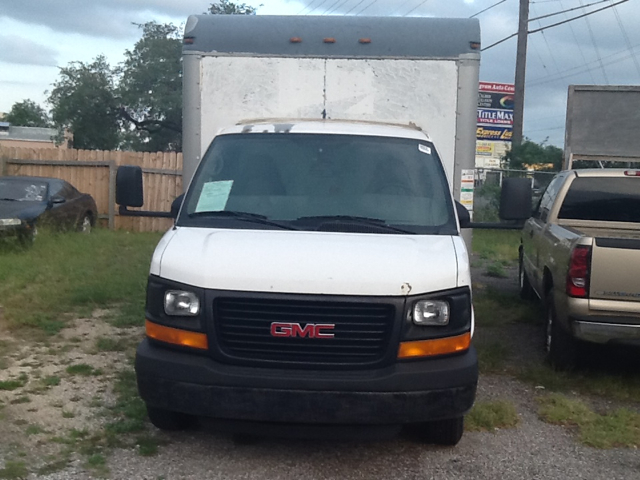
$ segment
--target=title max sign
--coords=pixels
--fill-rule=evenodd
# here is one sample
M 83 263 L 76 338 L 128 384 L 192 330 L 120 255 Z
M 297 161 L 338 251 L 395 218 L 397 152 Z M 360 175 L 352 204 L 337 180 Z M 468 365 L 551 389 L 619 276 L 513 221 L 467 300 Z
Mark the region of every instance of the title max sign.
M 511 110 L 489 109 L 479 108 L 477 112 L 477 123 L 485 125 L 509 125 L 509 126 L 513 124 L 513 111 Z

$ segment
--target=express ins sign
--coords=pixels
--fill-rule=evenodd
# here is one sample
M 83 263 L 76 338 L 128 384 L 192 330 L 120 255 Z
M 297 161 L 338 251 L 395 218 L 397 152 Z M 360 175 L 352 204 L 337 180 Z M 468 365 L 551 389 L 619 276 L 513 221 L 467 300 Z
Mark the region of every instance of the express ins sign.
M 324 338 L 334 338 L 334 332 L 335 324 L 314 324 L 310 323 L 303 325 L 296 323 L 272 322 L 270 328 L 271 336 L 278 337 L 291 337 Z

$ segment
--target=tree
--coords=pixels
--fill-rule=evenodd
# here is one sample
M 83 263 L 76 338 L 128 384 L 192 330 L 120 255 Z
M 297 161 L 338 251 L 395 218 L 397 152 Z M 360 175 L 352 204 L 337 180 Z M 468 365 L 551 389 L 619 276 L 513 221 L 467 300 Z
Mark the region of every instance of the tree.
M 48 113 L 36 103 L 29 99 L 27 99 L 21 102 L 16 102 L 12 107 L 9 113 L 4 116 L 4 121 L 8 122 L 15 126 L 36 127 L 51 127 L 51 122 Z
M 562 149 L 552 145 L 546 145 L 546 141 L 538 144 L 526 138 L 521 145 L 514 145 L 504 158 L 507 163 L 509 168 L 519 170 L 527 169 L 528 167 L 543 171 L 558 171 L 562 169 L 563 153 Z
M 255 15 L 258 7 L 253 7 L 248 5 L 244 3 L 240 4 L 233 3 L 228 0 L 221 0 L 217 3 L 211 3 L 206 14 L 215 14 L 213 15 L 225 14 Z
M 179 28 L 171 24 L 160 24 L 153 21 L 138 25 L 142 30 L 142 36 L 133 49 L 125 52 L 125 60 L 118 70 L 120 81 L 118 90 L 120 105 L 119 114 L 127 129 L 125 145 L 134 150 L 150 151 L 181 150 L 182 114 L 182 70 L 181 59 L 182 43 Z
M 120 147 L 121 133 L 121 127 L 118 114 L 118 105 L 115 94 L 114 73 L 104 57 L 99 55 L 92 63 L 72 62 L 66 67 L 60 68 L 60 76 L 49 95 L 48 100 L 52 107 L 52 116 L 54 124 L 58 131 L 57 141 L 62 141 L 65 130 L 71 131 L 73 138 L 73 147 L 81 149 L 93 149 L 112 150 Z

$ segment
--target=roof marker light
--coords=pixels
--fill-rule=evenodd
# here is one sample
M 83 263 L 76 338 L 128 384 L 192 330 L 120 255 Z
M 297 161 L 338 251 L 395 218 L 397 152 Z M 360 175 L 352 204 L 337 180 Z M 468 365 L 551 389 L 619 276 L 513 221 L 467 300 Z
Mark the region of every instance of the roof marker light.
M 195 38 L 193 37 L 184 37 L 183 42 L 185 44 L 190 45 L 194 43 Z
M 627 170 L 623 173 L 627 176 L 640 176 L 640 170 Z
M 290 43 L 302 43 L 302 38 L 300 37 L 291 37 L 290 39 Z
M 324 44 L 325 43 L 336 43 L 336 39 L 332 37 L 327 37 L 323 39 Z
M 359 41 L 359 43 L 364 44 L 369 44 L 371 43 L 371 39 L 369 38 L 360 38 Z
M 471 49 L 475 50 L 479 50 L 481 47 L 481 46 L 480 42 L 475 42 L 471 41 L 469 44 Z

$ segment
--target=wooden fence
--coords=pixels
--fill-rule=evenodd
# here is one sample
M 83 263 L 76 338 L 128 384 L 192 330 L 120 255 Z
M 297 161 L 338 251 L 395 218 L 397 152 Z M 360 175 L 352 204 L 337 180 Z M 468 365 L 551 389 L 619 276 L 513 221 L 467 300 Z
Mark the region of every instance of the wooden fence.
M 112 229 L 124 229 L 132 231 L 163 231 L 169 229 L 173 220 L 164 218 L 130 217 L 118 215 L 115 203 L 115 181 L 117 167 L 121 165 L 137 165 L 143 169 L 144 203 L 142 209 L 153 211 L 170 211 L 171 202 L 182 192 L 182 154 L 173 152 L 144 153 L 140 152 L 77 150 L 71 149 L 55 149 L 0 147 L 0 175 L 14 176 L 19 175 L 54 177 L 66 180 L 82 192 L 92 195 L 96 202 L 101 223 Z

